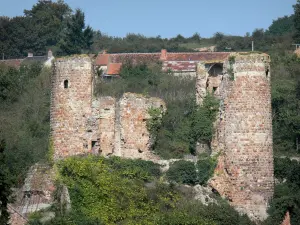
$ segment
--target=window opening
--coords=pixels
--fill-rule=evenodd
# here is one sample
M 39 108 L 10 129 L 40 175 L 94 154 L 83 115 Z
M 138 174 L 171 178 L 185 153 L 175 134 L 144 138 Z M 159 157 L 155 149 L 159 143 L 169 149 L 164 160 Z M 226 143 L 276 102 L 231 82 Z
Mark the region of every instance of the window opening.
M 67 89 L 69 87 L 68 82 L 68 80 L 65 80 L 64 83 L 64 88 Z

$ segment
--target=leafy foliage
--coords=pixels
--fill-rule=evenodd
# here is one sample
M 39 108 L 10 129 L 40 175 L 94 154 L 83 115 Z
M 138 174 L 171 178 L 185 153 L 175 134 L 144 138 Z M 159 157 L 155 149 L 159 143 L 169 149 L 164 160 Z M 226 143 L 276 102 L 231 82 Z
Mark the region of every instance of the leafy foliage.
M 217 164 L 217 162 L 216 158 L 213 158 L 209 157 L 207 158 L 198 160 L 197 164 L 198 178 L 198 183 L 201 185 L 206 185 L 208 181 L 212 176 L 214 172 L 214 170 Z
M 300 104 L 300 100 L 298 97 L 298 87 L 299 77 L 298 75 L 300 71 L 299 60 L 295 55 L 287 55 L 282 56 L 278 57 L 273 57 L 273 61 L 271 66 L 274 72 L 272 75 L 272 101 L 273 119 L 274 149 L 276 153 L 280 152 L 284 154 L 297 154 L 299 151 L 299 141 L 300 135 L 299 131 L 300 127 L 300 117 L 298 112 Z
M 128 176 L 123 174 L 133 174 L 137 171 L 141 171 L 145 168 L 152 168 L 153 164 L 138 160 L 132 160 L 122 159 L 115 157 L 107 159 L 100 157 L 88 157 L 82 158 L 76 157 L 72 157 L 58 163 L 59 179 L 68 187 L 72 203 L 71 212 L 65 212 L 61 208 L 59 202 L 55 207 L 56 217 L 45 224 L 162 224 L 190 224 L 209 225 L 213 224 L 220 225 L 239 225 L 241 224 L 248 225 L 252 224 L 247 217 L 241 216 L 231 207 L 226 203 L 221 201 L 218 205 L 214 204 L 206 206 L 192 199 L 186 199 L 184 195 L 173 185 L 169 185 L 162 181 L 160 181 L 147 172 L 147 176 L 151 177 L 151 183 L 145 183 L 144 174 L 139 173 L 133 176 Z M 40 224 L 37 219 L 41 218 L 37 215 L 31 219 L 29 225 Z
M 192 162 L 186 161 L 180 160 L 182 161 L 177 161 L 172 164 L 167 172 L 167 174 L 168 180 L 177 182 L 177 183 L 194 185 L 197 181 L 197 175 L 194 163 Z
M 91 27 L 89 26 L 85 27 L 85 17 L 83 12 L 79 9 L 77 9 L 74 15 L 73 14 L 68 22 L 67 20 L 67 31 L 64 38 L 60 40 L 59 46 L 60 48 L 59 55 L 65 55 L 78 54 L 82 52 L 82 50 L 86 49 L 90 49 L 91 45 L 92 45 L 93 31 Z
M 12 69 L 4 66 L 0 67 L 1 95 L 0 124 L 1 122 L 0 132 L 7 143 L 5 152 L 6 158 L 6 163 L 16 181 L 21 182 L 26 174 L 28 168 L 33 164 L 41 160 L 45 160 L 48 147 L 48 143 L 50 116 L 50 77 L 51 71 L 47 68 L 43 68 L 38 64 L 23 65 L 19 70 Z
M 293 6 L 294 8 L 294 22 L 295 32 L 293 37 L 295 42 L 299 43 L 300 41 L 300 1 L 298 0 L 297 1 L 297 3 Z
M 84 18 L 84 13 L 77 9 L 74 15 L 72 15 L 72 11 L 68 4 L 63 1 L 51 2 L 53 1 L 39 1 L 29 10 L 24 10 L 24 16 L 10 18 L 2 16 L 0 18 L 0 30 L 1 34 L 0 41 L 0 51 L 5 54 L 5 58 L 19 58 L 25 56 L 28 52 L 32 52 L 36 55 L 45 55 L 45 53 L 50 47 L 56 55 L 56 53 L 61 55 L 78 53 L 89 50 L 92 44 L 93 36 L 93 30 L 89 27 L 85 29 Z
M 292 16 L 285 16 L 277 19 L 273 21 L 273 22 L 266 32 L 267 35 L 271 35 L 278 36 L 285 35 L 291 33 L 293 33 L 295 29 L 294 26 L 294 15 L 290 15 Z
M 151 62 L 147 64 L 144 62 L 138 62 L 134 65 L 130 60 L 121 67 L 121 79 L 115 79 L 110 82 L 99 82 L 96 87 L 96 95 L 107 95 L 119 97 L 124 93 L 129 92 L 140 93 L 149 96 L 162 98 L 166 103 L 167 107 L 167 111 L 162 118 L 158 116 L 160 113 L 152 110 L 153 116 L 153 120 L 148 120 L 148 128 L 154 140 L 153 151 L 165 158 L 177 158 L 182 157 L 186 154 L 195 153 L 196 143 L 200 140 L 209 144 L 213 134 L 213 122 L 215 121 L 216 115 L 219 109 L 219 103 L 212 95 L 208 95 L 205 99 L 201 107 L 197 106 L 195 102 L 195 79 L 190 77 L 178 77 L 168 73 L 161 71 L 161 65 L 156 62 Z
M 5 163 L 5 152 L 4 154 L 5 148 L 5 141 L 2 139 L 0 142 L 0 191 L 0 223 L 5 225 L 8 224 L 9 220 L 8 204 L 11 200 L 12 190 L 12 181 L 11 176 L 9 172 L 9 170 L 6 164 Z
M 214 158 L 206 157 L 208 158 L 203 158 L 197 161 L 196 166 L 193 162 L 180 160 L 175 162 L 170 165 L 170 169 L 167 171 L 166 175 L 169 181 L 174 182 L 181 184 L 196 185 L 194 184 L 206 185 L 209 179 L 213 174 L 216 165 L 216 161 Z
M 275 186 L 274 196 L 271 202 L 269 210 L 270 217 L 265 221 L 266 225 L 276 224 L 280 224 L 284 217 L 286 212 L 289 211 L 291 216 L 291 224 L 299 224 L 300 222 L 300 178 L 299 174 L 300 170 L 300 163 L 294 160 L 290 160 L 289 158 L 275 158 L 274 163 L 274 174 L 277 179 L 281 182 Z

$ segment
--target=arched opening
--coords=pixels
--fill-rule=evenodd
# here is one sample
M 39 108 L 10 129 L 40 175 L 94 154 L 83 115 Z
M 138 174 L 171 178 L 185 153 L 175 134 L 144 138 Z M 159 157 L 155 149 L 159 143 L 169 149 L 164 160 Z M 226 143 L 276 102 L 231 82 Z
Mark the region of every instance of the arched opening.
M 210 64 L 210 67 L 208 71 L 209 75 L 209 76 L 214 77 L 220 75 L 224 74 L 223 73 L 223 64 L 221 63 L 217 63 L 213 64 Z
M 211 64 L 208 64 L 207 66 L 207 70 L 209 75 L 207 80 L 206 89 L 211 93 L 217 95 L 219 94 L 219 90 L 218 89 L 220 85 L 223 75 L 223 64 L 221 63 L 215 63 Z
M 68 80 L 65 80 L 64 83 L 64 87 L 66 90 L 69 86 Z

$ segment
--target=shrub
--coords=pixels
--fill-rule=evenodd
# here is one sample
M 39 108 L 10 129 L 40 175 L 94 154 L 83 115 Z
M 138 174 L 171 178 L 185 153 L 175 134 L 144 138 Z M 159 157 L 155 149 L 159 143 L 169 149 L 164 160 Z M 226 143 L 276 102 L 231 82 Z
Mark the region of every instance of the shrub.
M 206 158 L 208 159 L 204 159 L 198 160 L 197 164 L 198 176 L 198 181 L 200 185 L 206 185 L 209 178 L 213 175 L 216 164 L 216 160 L 215 160 L 211 158 Z
M 159 165 L 154 163 L 151 161 L 146 161 L 139 159 L 123 159 L 119 157 L 110 157 L 109 159 L 105 159 L 105 163 L 108 165 L 111 170 L 123 177 L 126 177 L 131 179 L 135 178 L 136 179 L 140 179 L 144 181 L 148 181 L 152 179 L 153 177 L 158 178 L 161 174 L 160 170 Z
M 183 184 L 188 184 L 193 185 L 197 183 L 197 175 L 194 163 L 193 162 L 180 160 L 181 161 L 177 161 L 172 164 L 166 174 L 169 181 L 171 181 Z
M 23 65 L 19 70 L 11 69 L 7 71 L 14 71 L 16 72 L 3 75 L 7 69 L 0 67 L 0 76 L 17 76 L 9 78 L 16 81 L 12 85 L 6 86 L 8 89 L 1 94 L 0 101 L 1 105 L 0 110 L 0 133 L 6 141 L 7 145 L 6 156 L 6 162 L 13 176 L 21 183 L 29 167 L 35 163 L 40 161 L 46 160 L 46 153 L 49 145 L 48 141 L 50 129 L 50 96 L 51 84 L 50 80 L 51 74 L 51 69 L 46 68 L 42 68 L 40 64 L 32 63 L 34 64 Z M 0 84 L 3 80 L 0 77 Z M 5 89 L 3 86 L 0 91 Z

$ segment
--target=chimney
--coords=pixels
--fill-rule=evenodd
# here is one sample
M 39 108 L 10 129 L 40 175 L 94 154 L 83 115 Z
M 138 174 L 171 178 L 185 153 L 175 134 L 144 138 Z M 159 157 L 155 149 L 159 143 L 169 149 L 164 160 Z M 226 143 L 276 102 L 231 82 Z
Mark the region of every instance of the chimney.
M 29 52 L 28 53 L 28 57 L 33 57 L 33 53 Z
M 163 61 L 167 60 L 167 50 L 166 49 L 162 49 L 161 51 L 161 55 L 160 59 Z
M 50 48 L 48 51 L 48 59 L 49 59 L 53 57 L 53 54 Z

